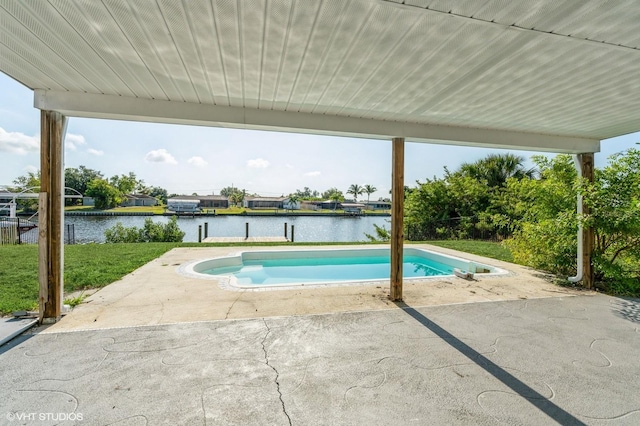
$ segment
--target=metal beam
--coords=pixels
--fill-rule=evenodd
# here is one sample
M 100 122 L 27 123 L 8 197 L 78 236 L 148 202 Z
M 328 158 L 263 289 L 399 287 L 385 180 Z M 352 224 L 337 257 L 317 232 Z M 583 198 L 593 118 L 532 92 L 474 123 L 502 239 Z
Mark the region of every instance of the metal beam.
M 566 153 L 599 152 L 601 142 L 596 139 L 491 129 L 376 120 L 364 118 L 284 111 L 279 111 L 223 106 L 84 93 L 34 90 L 34 107 L 44 110 L 54 110 L 69 116 L 151 122 L 278 131 L 389 140 L 394 137 L 402 137 L 407 141 L 467 146 Z
M 66 117 L 58 112 L 43 110 L 41 114 L 41 186 L 39 212 L 39 283 L 40 287 L 39 308 L 39 322 L 49 323 L 57 321 L 61 317 L 63 302 L 63 285 L 64 247 L 63 243 L 64 201 L 63 141 L 66 128 Z
M 402 301 L 403 281 L 403 253 L 404 231 L 403 223 L 404 213 L 404 138 L 393 138 L 392 143 L 392 201 L 391 246 L 390 250 L 391 254 L 390 293 L 390 299 L 395 302 Z

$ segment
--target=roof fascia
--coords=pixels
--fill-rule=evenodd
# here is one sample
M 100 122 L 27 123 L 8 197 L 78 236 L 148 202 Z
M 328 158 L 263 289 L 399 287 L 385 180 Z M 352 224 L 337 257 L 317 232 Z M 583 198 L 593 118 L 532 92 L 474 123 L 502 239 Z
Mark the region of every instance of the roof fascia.
M 394 137 L 404 137 L 406 141 L 454 145 L 563 153 L 584 153 L 600 151 L 600 141 L 596 139 L 538 133 L 510 131 L 505 130 L 377 120 L 363 118 L 325 115 L 309 113 L 255 109 L 107 95 L 43 90 L 34 90 L 34 106 L 39 109 L 57 111 L 69 117 L 78 117 L 178 124 L 315 134 L 376 139 L 390 139 Z

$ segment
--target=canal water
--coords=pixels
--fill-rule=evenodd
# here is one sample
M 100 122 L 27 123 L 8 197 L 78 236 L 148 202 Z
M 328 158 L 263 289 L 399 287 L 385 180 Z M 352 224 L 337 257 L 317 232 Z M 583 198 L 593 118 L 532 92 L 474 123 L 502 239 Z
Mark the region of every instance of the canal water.
M 351 217 L 309 216 L 271 216 L 265 217 L 224 215 L 203 217 L 178 217 L 178 226 L 185 232 L 184 242 L 198 242 L 198 226 L 202 224 L 204 237 L 204 224 L 208 222 L 208 237 L 245 237 L 246 223 L 249 223 L 249 237 L 263 237 L 284 236 L 284 224 L 287 223 L 288 237 L 291 238 L 291 225 L 295 227 L 295 242 L 361 242 L 368 241 L 365 234 L 375 235 L 374 224 L 390 229 L 390 217 L 374 216 Z M 74 224 L 76 243 L 99 242 L 105 242 L 104 231 L 120 222 L 126 227 L 143 227 L 145 216 L 65 216 L 65 224 Z M 166 223 L 171 218 L 164 216 L 151 216 L 152 220 L 157 223 Z

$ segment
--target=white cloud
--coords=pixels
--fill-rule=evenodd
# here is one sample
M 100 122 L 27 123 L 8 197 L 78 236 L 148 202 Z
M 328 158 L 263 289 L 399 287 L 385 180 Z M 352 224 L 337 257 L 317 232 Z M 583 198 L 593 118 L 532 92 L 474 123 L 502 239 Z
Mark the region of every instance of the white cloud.
M 104 155 L 104 151 L 91 148 L 90 147 L 87 151 L 88 153 L 96 156 L 100 156 Z
M 7 132 L 2 128 L 0 128 L 0 152 L 8 152 L 13 154 L 24 155 L 30 152 L 35 152 L 39 150 L 39 136 L 28 136 L 19 132 Z
M 192 157 L 187 161 L 188 163 L 197 167 L 204 167 L 208 165 L 208 162 L 201 157 L 199 156 L 196 156 Z
M 321 172 L 319 171 L 312 171 L 304 174 L 305 176 L 314 177 L 321 175 Z
M 75 134 L 68 133 L 65 138 L 65 148 L 66 148 L 73 151 L 77 150 L 78 146 L 87 144 L 84 136 Z
M 248 160 L 247 162 L 247 166 L 251 168 L 266 168 L 268 167 L 270 163 L 266 160 L 261 158 L 257 158 L 257 159 Z
M 285 167 L 289 169 L 294 169 L 294 166 L 290 164 L 286 164 Z
M 24 167 L 24 169 L 26 172 L 35 173 L 39 170 L 38 167 L 37 167 L 33 165 L 28 165 Z
M 160 149 L 156 150 L 153 150 L 147 153 L 145 157 L 144 156 L 145 161 L 150 162 L 164 163 L 173 164 L 177 164 L 176 159 L 165 149 Z

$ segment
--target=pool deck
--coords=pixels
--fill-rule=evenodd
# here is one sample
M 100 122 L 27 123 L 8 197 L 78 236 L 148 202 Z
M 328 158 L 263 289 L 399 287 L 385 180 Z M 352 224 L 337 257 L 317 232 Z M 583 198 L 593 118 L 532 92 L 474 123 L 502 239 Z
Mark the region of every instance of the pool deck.
M 336 249 L 336 246 L 274 246 L 268 247 L 218 247 L 174 249 L 87 298 L 85 302 L 76 308 L 61 321 L 50 328 L 50 332 L 130 326 L 141 326 L 192 321 L 200 321 L 361 311 L 397 309 L 389 299 L 389 280 L 367 284 L 319 287 L 296 287 L 287 289 L 233 290 L 222 288 L 216 279 L 198 279 L 178 274 L 178 267 L 195 260 L 217 257 L 248 250 L 273 250 Z M 404 284 L 404 302 L 414 306 L 428 306 L 448 304 L 512 300 L 521 300 L 568 295 L 585 294 L 582 290 L 560 287 L 551 283 L 540 273 L 520 266 L 428 245 L 408 244 L 404 247 L 415 247 L 466 258 L 479 263 L 488 263 L 511 272 L 505 276 L 483 277 L 476 275 L 474 282 L 458 278 L 412 280 Z M 341 248 L 372 248 L 371 244 L 340 247 Z
M 511 272 L 508 276 L 480 278 L 474 281 L 452 278 L 405 284 L 405 303 L 393 304 L 388 299 L 388 281 L 369 285 L 265 291 L 231 291 L 222 289 L 214 280 L 194 279 L 177 273 L 177 268 L 188 261 L 238 252 L 237 248 L 186 248 L 173 250 L 96 293 L 53 326 L 36 328 L 0 347 L 0 424 L 101 424 L 134 425 L 162 424 L 289 425 L 492 425 L 496 424 L 633 425 L 640 424 L 640 356 L 640 301 L 553 286 L 540 273 L 502 262 L 488 261 Z M 488 259 L 467 256 L 481 264 Z

